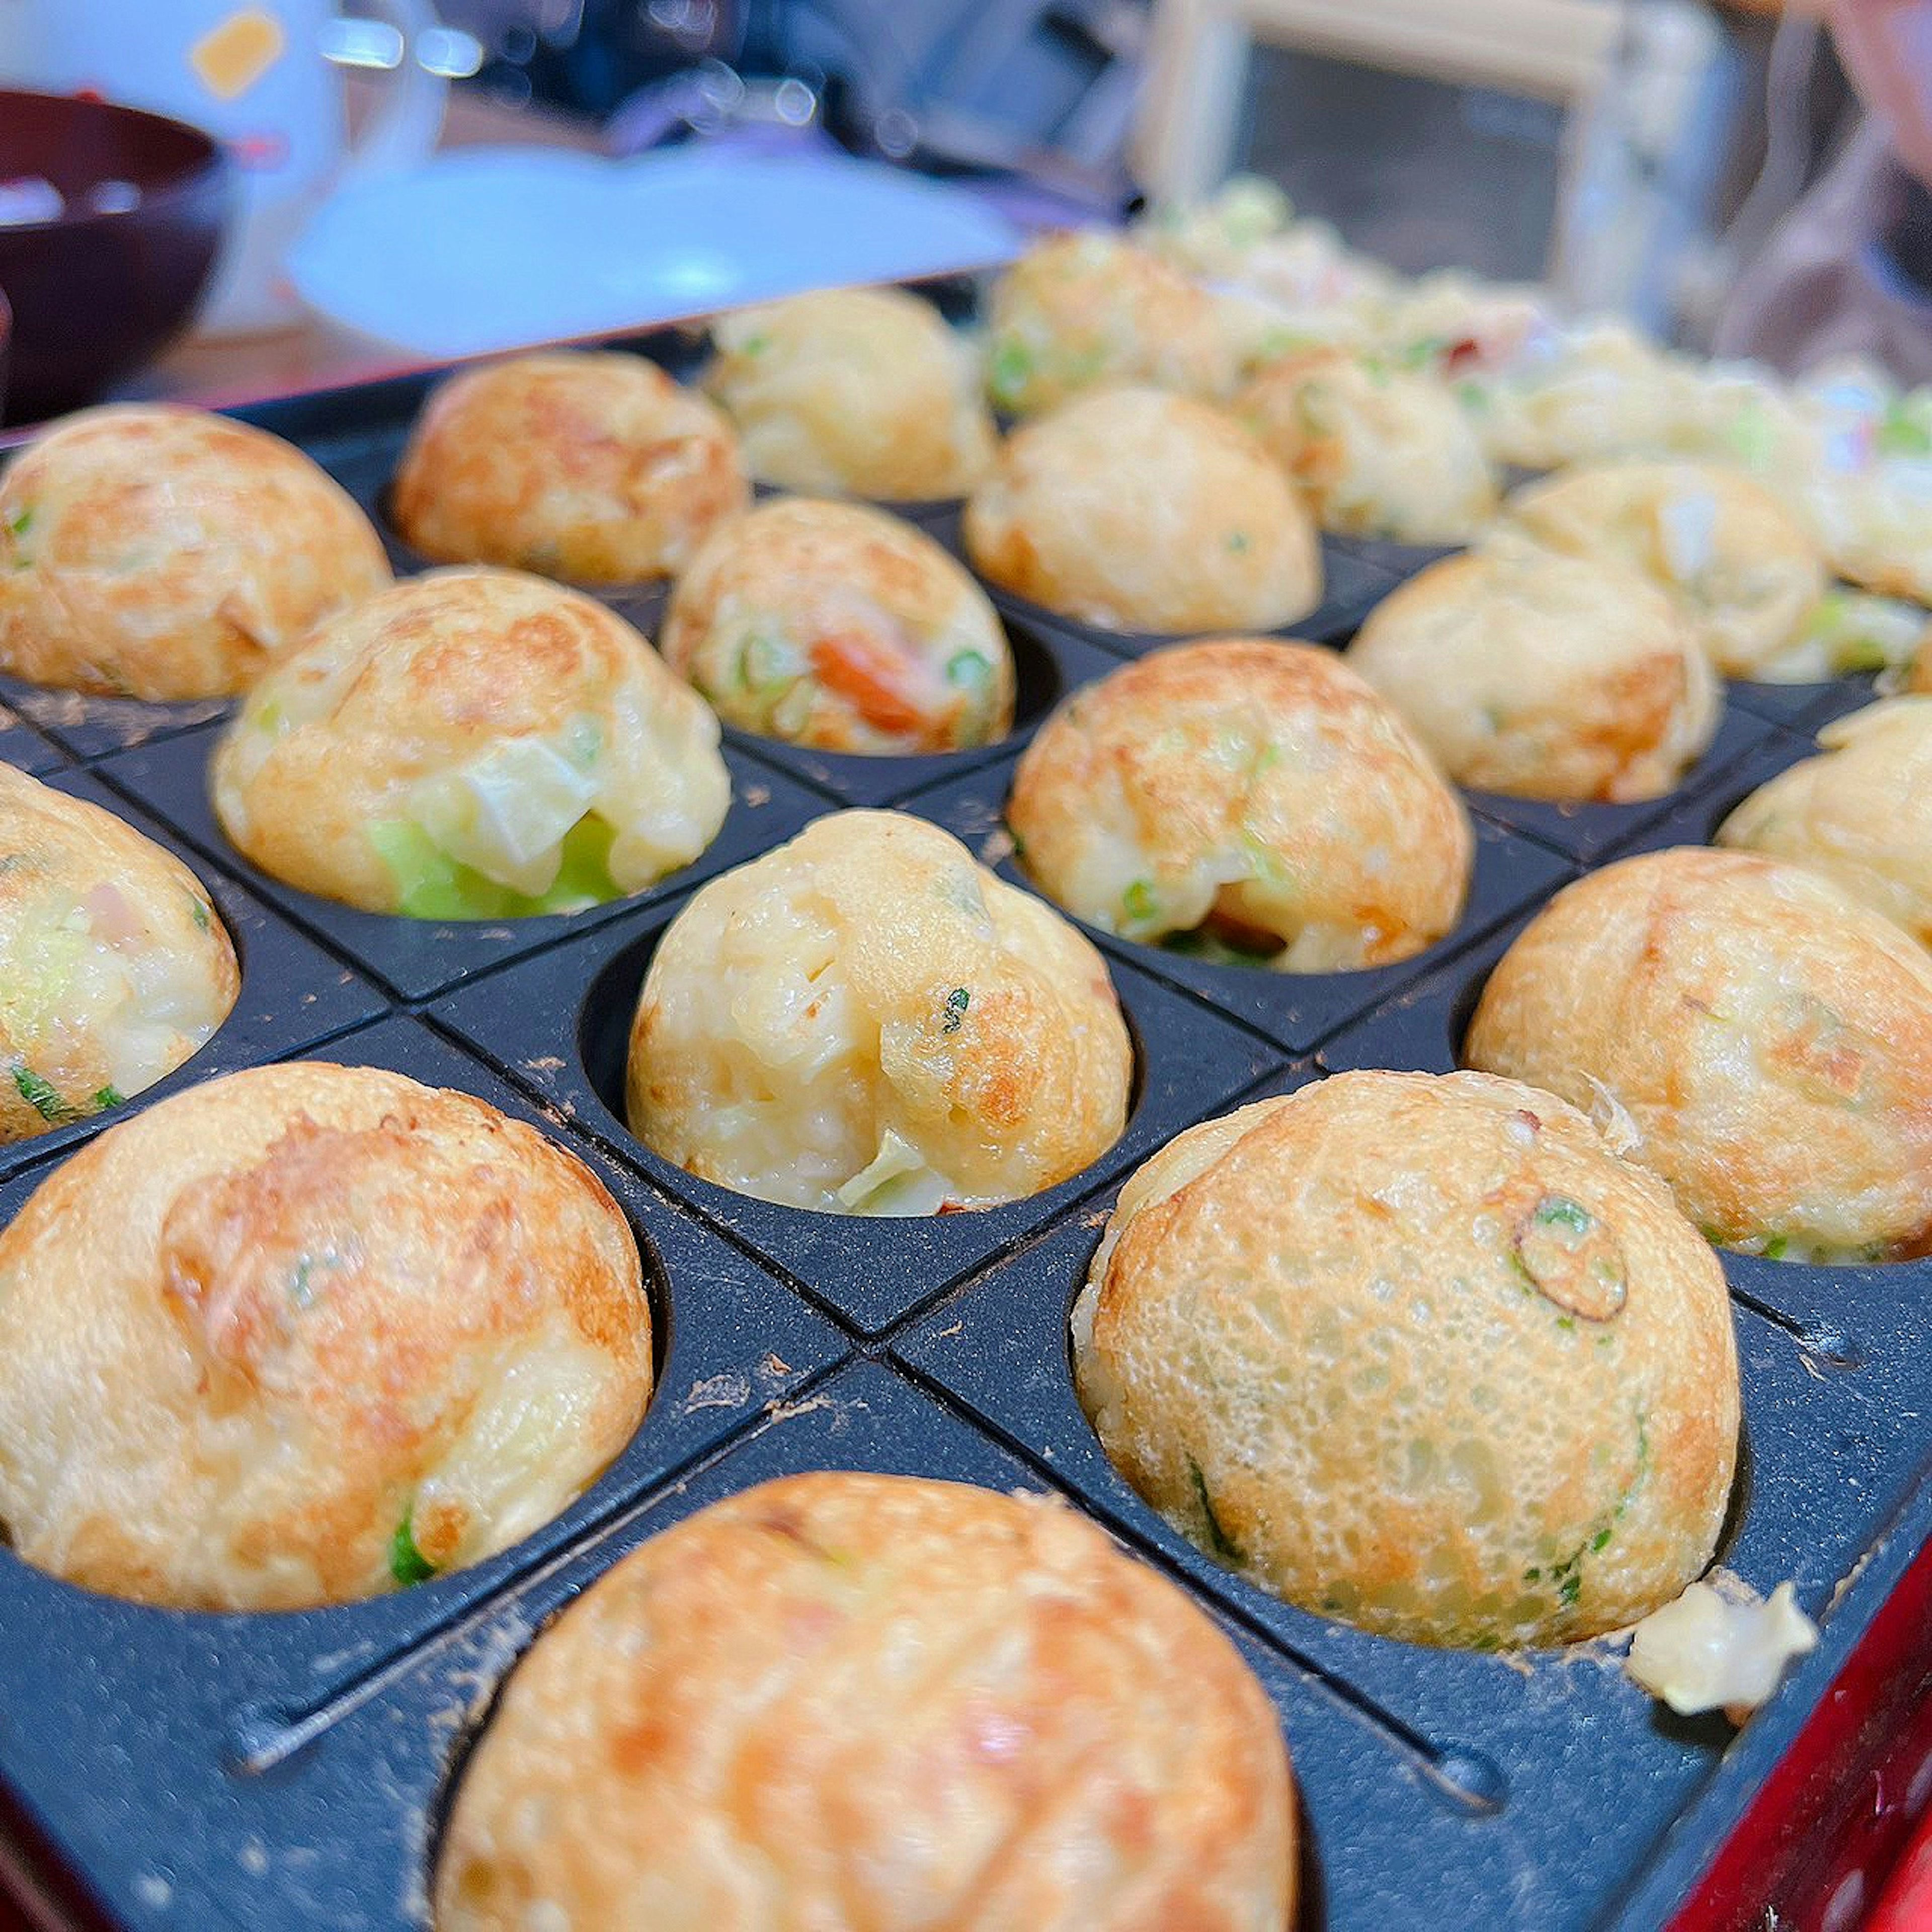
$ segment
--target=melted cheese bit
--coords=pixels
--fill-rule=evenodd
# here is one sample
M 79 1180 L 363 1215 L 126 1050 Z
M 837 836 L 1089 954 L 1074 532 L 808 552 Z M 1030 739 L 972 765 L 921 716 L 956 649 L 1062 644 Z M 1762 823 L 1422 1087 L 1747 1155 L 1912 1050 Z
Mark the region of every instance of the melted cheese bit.
M 1790 1661 L 1816 1648 L 1818 1628 L 1796 1604 L 1793 1585 L 1780 1582 L 1768 1602 L 1731 1600 L 1706 1582 L 1694 1582 L 1676 1600 L 1642 1620 L 1635 1628 L 1624 1669 L 1633 1680 L 1681 1715 L 1720 1708 L 1738 1724 L 1772 1695 Z

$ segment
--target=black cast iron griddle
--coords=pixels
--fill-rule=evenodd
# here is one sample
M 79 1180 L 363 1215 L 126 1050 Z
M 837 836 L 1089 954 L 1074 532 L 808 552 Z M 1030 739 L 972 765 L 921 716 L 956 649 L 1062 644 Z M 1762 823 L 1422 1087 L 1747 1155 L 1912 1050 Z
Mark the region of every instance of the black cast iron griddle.
M 707 1501 L 775 1474 L 830 1466 L 889 1469 L 1063 1492 L 1205 1605 L 1237 1640 L 1282 1714 L 1306 1826 L 1301 1924 L 1345 1932 L 1661 1927 L 1692 1897 L 1771 1774 L 1806 1768 L 1796 1743 L 1932 1528 L 1932 1264 L 1832 1270 L 1724 1256 L 1741 1342 L 1746 1453 L 1719 1562 L 1764 1592 L 1790 1576 L 1823 1640 L 1745 1730 L 1672 1718 L 1625 1680 L 1607 1643 L 1502 1657 L 1406 1646 L 1287 1606 L 1217 1568 L 1171 1532 L 1110 1469 L 1072 1394 L 1066 1320 L 1115 1190 L 1139 1160 L 1191 1123 L 1350 1065 L 1448 1069 L 1482 979 L 1514 932 L 1580 868 L 1658 844 L 1702 842 L 1742 791 L 1812 749 L 1802 730 L 1869 698 L 1870 682 L 1732 688 L 1714 746 L 1677 794 L 1645 807 L 1553 807 L 1478 795 L 1475 879 L 1461 927 L 1418 959 L 1370 972 L 1300 976 L 1218 965 L 1098 934 L 1136 1036 L 1139 1074 L 1126 1136 L 1086 1174 L 1036 1198 L 986 1213 L 890 1223 L 812 1215 L 736 1196 L 668 1166 L 628 1134 L 621 1100 L 628 1022 L 653 945 L 694 886 L 844 804 L 896 804 L 944 825 L 1022 885 L 999 818 L 1017 752 L 1059 696 L 1159 642 L 1085 629 L 1001 596 L 1019 664 L 1019 724 L 1008 743 L 952 757 L 870 759 L 811 753 L 728 731 L 734 808 L 710 852 L 646 895 L 577 918 L 447 926 L 354 914 L 266 878 L 226 845 L 206 803 L 206 766 L 223 706 L 87 700 L 0 682 L 0 755 L 116 808 L 190 861 L 213 890 L 244 961 L 242 1004 L 202 1054 L 134 1107 L 220 1071 L 305 1054 L 394 1068 L 534 1118 L 593 1166 L 628 1214 L 645 1254 L 661 1347 L 658 1393 L 632 1447 L 563 1517 L 490 1562 L 376 1601 L 292 1615 L 212 1615 L 149 1610 L 70 1588 L 0 1553 L 0 1879 L 57 1922 L 140 1928 L 404 1928 L 425 1924 L 428 1875 L 452 1775 L 504 1675 L 545 1618 L 626 1550 Z M 430 379 L 412 376 L 240 412 L 306 447 L 379 516 L 390 472 Z M 1335 644 L 1422 557 L 1371 544 L 1328 542 L 1328 602 L 1300 634 Z M 107 1124 L 96 1120 L 0 1154 L 0 1220 L 10 1218 L 49 1166 Z M 625 344 L 688 373 L 690 338 L 663 333 Z M 648 626 L 662 592 L 598 592 Z M 940 540 L 956 544 L 956 506 L 914 509 Z M 1761 1923 L 1748 1884 L 1738 1905 L 1698 1924 Z

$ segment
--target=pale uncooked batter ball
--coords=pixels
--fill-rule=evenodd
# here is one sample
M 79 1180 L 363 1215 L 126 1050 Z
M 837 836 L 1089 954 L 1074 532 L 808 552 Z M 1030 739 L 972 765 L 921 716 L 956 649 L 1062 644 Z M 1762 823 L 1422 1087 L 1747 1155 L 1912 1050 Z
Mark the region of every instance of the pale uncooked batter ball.
M 714 525 L 749 500 L 744 460 L 730 422 L 714 404 L 637 354 L 564 351 L 522 356 L 454 375 L 434 392 L 414 428 L 394 482 L 392 508 L 397 527 L 413 547 L 438 562 L 502 563 L 586 583 L 631 584 L 675 575 Z
M 1085 390 L 1126 384 L 1144 385 L 1202 397 L 1224 396 L 1234 388 L 1238 369 L 1232 344 L 1208 292 L 1154 254 L 1119 236 L 1092 231 L 1054 234 L 1036 242 L 1001 276 L 989 304 L 988 387 L 994 403 L 1017 416 L 1039 413 Z
M 902 502 L 952 499 L 967 494 L 991 465 L 997 442 L 978 356 L 930 304 L 900 290 L 864 289 L 811 292 L 722 316 L 711 326 L 714 355 L 704 386 L 736 423 L 752 472 L 762 481 L 799 492 Z
M 1801 760 L 1759 788 L 1730 814 L 1718 835 L 1718 842 L 1802 864 L 1828 877 L 1851 896 L 1885 914 L 1924 944 L 1932 946 L 1932 696 L 1895 698 L 1835 721 L 1820 730 L 1820 755 Z
M 761 504 L 713 532 L 678 583 L 658 640 L 664 657 L 728 721 L 750 731 L 818 748 L 872 754 L 950 752 L 1003 737 L 1012 725 L 1016 680 L 1010 649 L 995 610 L 975 580 L 938 543 L 911 524 L 862 506 L 782 498 Z
M 1447 385 L 1433 376 L 1338 349 L 1321 349 L 1270 363 L 1238 393 L 1230 408 L 1253 430 L 1300 488 L 1323 529 L 1414 544 L 1457 543 L 1466 540 L 1494 512 L 1497 501 L 1496 477 L 1466 413 Z
M 652 958 L 631 1031 L 627 1106 L 632 1132 L 662 1156 L 707 1180 L 771 1201 L 826 1212 L 905 1216 L 997 1204 L 1036 1193 L 1078 1173 L 1114 1144 L 1124 1126 L 1133 1065 L 1130 1038 L 1103 962 L 1094 948 L 1048 907 L 984 870 L 958 841 L 928 822 L 891 812 L 846 811 L 818 820 L 790 842 L 703 888 L 668 928 Z
M 242 692 L 320 622 L 388 584 L 392 574 L 378 535 L 352 499 L 307 456 L 276 436 L 202 410 L 156 405 L 115 405 L 86 410 L 59 421 L 18 455 L 0 476 L 0 670 L 34 683 L 158 701 L 211 698 Z
M 19 1141 L 110 1108 L 147 1088 L 196 1052 L 228 1016 L 239 991 L 239 974 L 232 944 L 202 884 L 181 862 L 109 812 L 0 764 L 0 1144 Z
M 1403 715 L 1451 778 L 1472 788 L 1535 799 L 1629 802 L 1670 792 L 1708 746 L 1722 717 L 1719 686 L 1690 623 L 1665 594 L 1620 566 L 1505 541 L 1430 565 L 1371 610 L 1346 653 L 1348 663 Z
M 1267 640 L 1228 640 L 1179 646 L 1153 653 L 1078 692 L 1062 705 L 1029 747 L 1018 768 L 1006 815 L 1028 872 L 1057 903 L 1101 928 L 1146 942 L 1180 939 L 1283 971 L 1330 971 L 1382 964 L 1412 956 L 1448 933 L 1461 914 L 1472 859 L 1472 834 L 1462 805 L 1402 718 L 1326 650 Z
M 590 598 L 524 573 L 480 568 L 435 572 L 401 584 L 327 626 L 256 690 L 224 733 L 210 766 L 213 804 L 227 837 L 258 866 L 301 889 L 371 911 L 460 920 L 567 912 L 638 892 L 702 854 L 724 821 L 730 795 L 716 716 L 622 619 Z
M 588 1169 L 538 1132 L 477 1100 L 376 1070 L 299 1063 L 248 1071 L 190 1089 L 114 1127 L 53 1171 L 0 1238 L 0 1516 L 20 1558 L 77 1585 L 150 1604 L 212 1610 L 291 1610 L 366 1597 L 476 1562 L 533 1532 L 570 1504 L 630 1440 L 652 1388 L 651 1319 L 635 1241 L 620 1211 Z
M 1300 1606 L 1412 1642 L 1485 1648 L 1565 1642 L 1619 1628 L 1674 1599 L 1710 1562 L 1730 1493 L 1741 1411 L 1737 1358 L 1724 1277 L 1714 1256 L 1654 1178 L 1618 1159 L 1586 1119 L 1546 1092 L 1478 1075 L 1346 1072 L 1188 1130 L 1142 1167 L 1124 1190 L 1072 1318 L 1080 1397 L 1114 1465 L 1153 1505 L 1211 1555 Z
M 1218 409 L 1148 388 L 1118 388 L 1083 398 L 1012 434 L 994 472 L 968 502 L 963 534 L 974 566 L 994 583 L 1067 616 L 1109 630 L 1174 633 L 1273 629 L 1309 614 L 1321 601 L 1322 568 L 1312 520 L 1285 475 L 1252 434 Z
M 1829 676 L 1835 670 L 1806 626 L 1828 586 L 1826 568 L 1816 544 L 1784 506 L 1742 471 L 1716 464 L 1674 460 L 1607 463 L 1562 472 L 1514 491 L 1506 507 L 1513 524 L 1538 542 L 1572 555 L 1609 560 L 1636 570 L 1679 603 L 1718 670 L 1726 676 L 1785 682 Z
M 1723 1245 L 1782 1258 L 1837 1262 L 1900 1258 L 1932 1250 L 1932 957 L 1887 919 L 1854 902 L 1820 874 L 1753 854 L 1682 848 L 1634 856 L 1587 877 L 1561 892 L 1506 952 L 1486 986 L 1463 1048 L 1469 1064 L 1547 1087 L 1628 1133 L 1632 1154 L 1670 1181 L 1687 1214 Z
M 437 1932 L 790 1932 L 939 1927 L 1045 1932 L 1284 1932 L 1294 1912 L 1296 1831 L 1291 1775 L 1275 1711 L 1226 1636 L 1178 1587 L 1122 1554 L 1099 1529 L 1058 1502 L 916 1478 L 826 1472 L 770 1482 L 706 1508 L 627 1556 L 562 1614 L 518 1667 L 459 1784 L 436 1882 Z

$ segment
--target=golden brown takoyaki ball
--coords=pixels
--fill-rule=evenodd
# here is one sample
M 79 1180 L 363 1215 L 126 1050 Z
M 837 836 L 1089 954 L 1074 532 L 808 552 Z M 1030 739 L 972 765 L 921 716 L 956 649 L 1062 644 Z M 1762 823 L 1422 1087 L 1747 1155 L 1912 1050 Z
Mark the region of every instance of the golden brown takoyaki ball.
M 1254 431 L 1300 488 L 1322 528 L 1419 544 L 1466 541 L 1494 512 L 1498 499 L 1496 478 L 1468 416 L 1446 383 L 1431 375 L 1340 349 L 1324 348 L 1271 362 L 1236 395 L 1230 410 Z
M 1086 390 L 1120 385 L 1142 385 L 1200 397 L 1226 396 L 1234 387 L 1238 372 L 1232 345 L 1206 290 L 1147 250 L 1116 235 L 1089 231 L 1054 234 L 1036 242 L 1004 272 L 993 290 L 989 304 L 988 388 L 994 403 L 1016 416 L 1048 410 Z
M 1544 1092 L 1484 1076 L 1346 1072 L 1188 1130 L 1143 1166 L 1124 1190 L 1072 1318 L 1080 1396 L 1111 1459 L 1151 1504 L 1213 1556 L 1302 1607 L 1414 1642 L 1485 1648 L 1567 1641 L 1618 1628 L 1672 1600 L 1709 1562 L 1730 1497 L 1739 1420 L 1738 1364 L 1724 1281 L 1712 1254 L 1653 1177 L 1619 1160 L 1586 1119 Z
M 1572 555 L 1610 560 L 1636 570 L 1678 602 L 1718 672 L 1736 678 L 1789 682 L 1830 676 L 1836 666 L 1823 662 L 1817 643 L 1805 637 L 1805 622 L 1828 587 L 1826 568 L 1816 544 L 1783 505 L 1742 471 L 1719 464 L 1672 459 L 1610 462 L 1564 471 L 1514 491 L 1505 508 L 1513 524 L 1539 542 Z
M 233 844 L 262 868 L 302 889 L 371 911 L 456 920 L 572 911 L 640 890 L 703 852 L 724 819 L 730 793 L 714 715 L 624 621 L 593 599 L 522 572 L 476 567 L 436 572 L 409 580 L 325 626 L 256 690 L 224 732 L 210 767 L 216 815 Z
M 762 481 L 796 492 L 902 502 L 958 498 L 972 489 L 991 464 L 997 442 L 977 355 L 928 303 L 897 289 L 863 289 L 810 292 L 724 316 L 711 326 L 714 356 L 704 386 L 736 424 L 751 470 Z
M 1475 788 L 1532 798 L 1627 802 L 1659 796 L 1672 790 L 1709 744 L 1722 716 L 1718 684 L 1690 626 L 1663 593 L 1620 566 L 1505 541 L 1430 565 L 1372 610 L 1347 652 L 1347 662 L 1402 714 L 1452 779 Z
M 710 1507 L 646 1542 L 588 1588 L 518 1665 L 458 1786 L 436 1882 L 437 1932 L 530 1932 L 551 1924 L 626 1932 L 800 1932 L 807 1928 L 1002 1928 L 1055 1932 L 1281 1932 L 1293 1916 L 1296 1835 L 1291 1776 L 1274 1711 L 1230 1642 L 1186 1596 L 1059 1502 L 919 1478 L 823 1472 L 771 1481 Z
M 675 575 L 715 524 L 748 502 L 748 486 L 736 436 L 724 414 L 701 394 L 680 386 L 644 357 L 619 352 L 562 351 L 518 357 L 450 376 L 430 396 L 415 426 L 394 482 L 392 508 L 398 529 L 414 548 L 439 562 L 503 563 L 585 583 L 631 583 Z
M 1184 398 L 1145 388 L 1116 388 L 1086 396 L 1018 430 L 1004 444 L 997 467 L 968 502 L 964 539 L 974 566 L 995 583 L 1071 618 L 1110 630 L 1174 633 L 1273 629 L 1309 614 L 1322 598 L 1322 567 L 1312 521 L 1285 476 L 1254 436 L 1221 411 Z
M 197 1052 L 229 1015 L 239 990 L 239 970 L 229 937 L 200 883 L 182 862 L 107 812 L 0 764 L 0 1144 L 19 1141 L 112 1107 L 149 1087 Z
M 659 637 L 664 656 L 728 721 L 752 732 L 823 749 L 872 754 L 939 752 L 984 744 L 1004 736 L 1012 725 L 1015 680 L 1011 652 L 996 612 L 973 578 L 935 541 L 910 524 L 864 506 L 797 498 L 766 501 L 714 530 L 678 583 Z
M 662 1156 L 717 1184 L 769 1200 L 827 1212 L 907 1216 L 1014 1200 L 1052 1186 L 1089 1166 L 1116 1142 L 1124 1125 L 1132 1069 L 1130 1038 L 1103 962 L 1090 944 L 1048 906 L 986 872 L 957 840 L 930 823 L 892 812 L 846 811 L 818 820 L 788 844 L 712 881 L 692 898 L 657 944 L 631 1030 L 627 1106 L 632 1131 Z
M 1470 1064 L 1543 1085 L 1634 1134 L 1631 1154 L 1670 1182 L 1686 1214 L 1723 1245 L 1792 1259 L 1885 1259 L 1920 1252 L 1932 1244 L 1932 957 L 1896 927 L 1810 871 L 1751 854 L 1680 848 L 1624 860 L 1562 891 L 1510 948 L 1488 980 L 1463 1047 Z
M 1184 935 L 1284 971 L 1329 971 L 1384 964 L 1419 952 L 1454 928 L 1466 896 L 1474 847 L 1462 806 L 1402 718 L 1330 652 L 1305 644 L 1238 638 L 1178 646 L 1150 654 L 1074 694 L 1042 728 L 1019 763 L 1006 815 L 1029 873 L 1054 901 L 1095 926 L 1147 942 Z
M 1718 843 L 1798 863 L 1826 875 L 1852 897 L 1881 912 L 1924 944 L 1932 946 L 1932 697 L 1900 697 L 1876 704 L 1824 726 L 1818 734 L 1821 754 L 1802 760 L 1762 785 L 1731 813 L 1717 835 Z
M 86 410 L 58 421 L 15 458 L 0 477 L 0 670 L 34 683 L 158 701 L 208 698 L 241 692 L 319 622 L 389 584 L 392 574 L 378 535 L 351 497 L 304 453 L 264 430 L 196 410 L 157 405 L 114 405 Z
M 292 1609 L 362 1598 L 477 1561 L 530 1534 L 568 1504 L 627 1443 L 652 1385 L 651 1322 L 635 1242 L 620 1210 L 590 1172 L 540 1134 L 478 1101 L 377 1070 L 300 1063 L 250 1070 L 194 1088 L 117 1125 L 54 1170 L 0 1238 L 0 1517 L 25 1561 L 81 1586 L 154 1604 L 224 1610 Z

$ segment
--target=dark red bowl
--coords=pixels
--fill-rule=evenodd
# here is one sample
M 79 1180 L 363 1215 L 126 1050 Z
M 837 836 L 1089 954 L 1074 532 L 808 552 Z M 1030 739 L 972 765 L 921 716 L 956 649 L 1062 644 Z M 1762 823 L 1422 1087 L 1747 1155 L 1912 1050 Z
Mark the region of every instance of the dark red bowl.
M 44 222 L 0 225 L 0 284 L 12 306 L 14 323 L 4 421 L 32 422 L 84 404 L 149 360 L 186 324 L 213 266 L 235 191 L 229 162 L 213 138 L 183 123 L 119 104 L 0 89 L 0 182 L 35 177 L 48 181 L 64 199 L 64 212 Z

